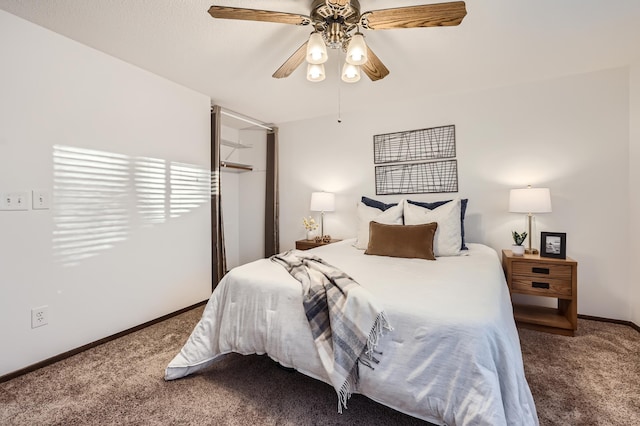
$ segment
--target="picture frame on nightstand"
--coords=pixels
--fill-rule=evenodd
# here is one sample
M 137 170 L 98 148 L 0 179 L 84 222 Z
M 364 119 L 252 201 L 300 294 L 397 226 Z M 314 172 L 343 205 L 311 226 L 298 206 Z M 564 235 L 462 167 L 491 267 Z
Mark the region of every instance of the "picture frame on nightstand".
M 561 259 L 566 259 L 566 233 L 550 232 L 541 232 L 540 245 L 540 257 L 554 258 Z

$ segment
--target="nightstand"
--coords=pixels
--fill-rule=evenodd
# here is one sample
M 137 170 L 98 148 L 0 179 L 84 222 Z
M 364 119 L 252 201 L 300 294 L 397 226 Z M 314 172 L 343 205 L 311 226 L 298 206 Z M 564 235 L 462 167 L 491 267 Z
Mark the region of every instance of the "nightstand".
M 304 239 L 306 240 L 300 240 L 296 241 L 296 249 L 301 250 L 306 250 L 314 248 L 333 243 L 341 241 L 340 239 L 331 239 L 330 242 L 317 242 L 314 240 L 308 240 Z
M 577 328 L 577 262 L 569 258 L 563 259 L 549 258 L 526 254 L 522 256 L 514 256 L 510 250 L 502 250 L 502 262 L 514 309 L 514 318 L 519 326 L 536 330 L 571 336 Z M 519 304 L 513 303 L 513 294 L 521 294 L 553 298 L 557 299 L 557 308 Z

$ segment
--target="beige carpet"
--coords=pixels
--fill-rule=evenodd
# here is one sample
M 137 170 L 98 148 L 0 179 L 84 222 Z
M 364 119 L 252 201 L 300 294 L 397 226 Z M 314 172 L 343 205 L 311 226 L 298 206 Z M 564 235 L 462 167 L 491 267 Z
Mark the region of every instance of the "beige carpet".
M 353 396 L 344 415 L 336 414 L 336 394 L 330 386 L 300 374 L 285 371 L 265 356 L 230 356 L 204 373 L 170 383 L 162 379 L 165 366 L 179 350 L 202 313 L 201 307 L 10 381 L 0 384 L 0 425 L 107 425 L 111 424 L 152 425 L 416 425 L 425 423 L 382 406 L 360 395 Z M 578 336 L 570 338 L 523 330 L 521 334 L 527 376 L 536 401 L 541 425 L 640 425 L 640 333 L 626 326 L 580 320 Z
M 629 326 L 579 319 L 575 337 L 567 337 L 527 330 L 519 330 L 527 380 L 535 400 L 541 425 L 578 425 L 582 426 L 597 425 L 627 425 L 640 426 L 640 333 Z

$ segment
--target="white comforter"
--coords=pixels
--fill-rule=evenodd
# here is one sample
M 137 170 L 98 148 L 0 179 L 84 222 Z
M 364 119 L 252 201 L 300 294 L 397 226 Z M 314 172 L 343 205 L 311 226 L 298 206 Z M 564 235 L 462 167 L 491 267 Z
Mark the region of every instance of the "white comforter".
M 524 375 L 518 335 L 514 323 L 510 298 L 498 257 L 494 250 L 484 245 L 468 244 L 468 256 L 440 257 L 435 261 L 370 256 L 352 247 L 353 239 L 314 249 L 314 253 L 344 271 L 369 290 L 382 305 L 394 330 L 381 338 L 378 349 L 384 353 L 374 371 L 361 366 L 359 393 L 397 410 L 434 423 L 452 425 L 538 425 L 534 402 Z M 310 329 L 303 310 L 300 284 L 279 265 L 265 258 L 234 269 L 225 276 L 212 295 L 200 321 L 182 350 L 170 363 L 164 376 L 168 380 L 182 377 L 208 366 L 225 353 L 266 354 L 283 365 L 315 378 L 328 382 L 311 336 Z

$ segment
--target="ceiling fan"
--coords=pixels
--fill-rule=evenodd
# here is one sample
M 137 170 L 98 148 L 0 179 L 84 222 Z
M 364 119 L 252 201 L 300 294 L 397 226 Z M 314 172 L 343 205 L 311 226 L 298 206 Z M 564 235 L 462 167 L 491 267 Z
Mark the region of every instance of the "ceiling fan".
M 371 30 L 444 26 L 455 26 L 461 23 L 466 14 L 466 10 L 464 1 L 393 8 L 369 11 L 360 14 L 360 5 L 358 0 L 313 0 L 309 16 L 291 13 L 221 6 L 212 5 L 207 12 L 214 18 L 271 22 L 304 26 L 311 25 L 314 29 L 309 39 L 294 52 L 273 74 L 274 78 L 286 78 L 306 60 L 308 64 L 307 77 L 310 81 L 320 81 L 324 79 L 324 63 L 327 59 L 327 47 L 334 49 L 341 49 L 346 52 L 346 61 L 342 70 L 342 79 L 347 82 L 354 82 L 360 80 L 360 68 L 373 81 L 382 79 L 389 74 L 389 70 L 365 43 L 360 28 Z

